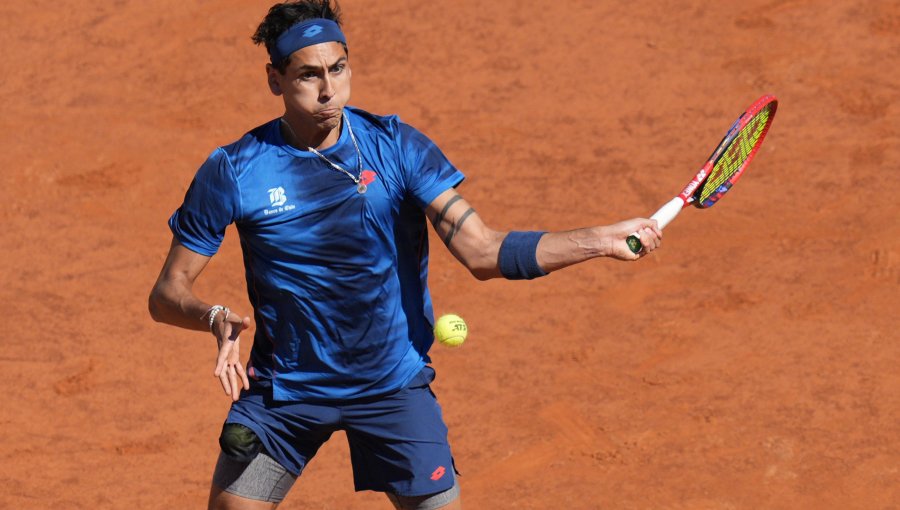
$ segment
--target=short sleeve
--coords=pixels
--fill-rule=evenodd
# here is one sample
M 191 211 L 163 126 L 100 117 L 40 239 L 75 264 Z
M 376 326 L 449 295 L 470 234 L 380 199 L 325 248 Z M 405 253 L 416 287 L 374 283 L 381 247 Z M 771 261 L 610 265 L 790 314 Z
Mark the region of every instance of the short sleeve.
M 239 213 L 240 197 L 234 171 L 225 152 L 221 149 L 217 149 L 198 170 L 185 196 L 184 201 L 180 208 L 173 213 L 168 222 L 173 234 L 180 243 L 189 249 L 202 255 L 211 256 L 216 253 L 224 237 L 226 227 L 236 220 Z
M 408 193 L 413 197 L 419 206 L 424 209 L 439 195 L 445 191 L 458 185 L 463 181 L 464 175 L 454 167 L 437 146 L 423 134 L 414 128 L 401 122 L 399 128 L 403 171 Z

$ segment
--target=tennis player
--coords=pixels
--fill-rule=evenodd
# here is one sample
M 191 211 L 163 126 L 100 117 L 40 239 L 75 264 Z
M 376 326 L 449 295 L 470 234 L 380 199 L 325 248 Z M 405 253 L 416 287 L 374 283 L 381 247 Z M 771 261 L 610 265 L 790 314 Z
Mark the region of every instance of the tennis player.
M 440 407 L 429 385 L 435 377 L 428 353 L 433 341 L 433 312 L 427 284 L 428 252 L 426 217 L 454 256 L 477 278 L 532 279 L 598 256 L 634 261 L 657 248 L 662 236 L 654 220 L 640 219 L 559 233 L 495 231 L 489 228 L 455 189 L 464 178 L 430 139 L 395 116 L 378 116 L 349 105 L 352 72 L 338 7 L 327 0 L 307 0 L 273 5 L 252 39 L 265 46 L 272 61 L 265 67 L 270 91 L 283 99 L 285 114 L 252 130 L 232 144 L 215 149 L 198 171 L 183 201 L 168 221 L 173 235 L 170 252 L 149 298 L 150 313 L 155 320 L 186 328 L 213 332 L 219 346 L 215 373 L 233 402 L 219 438 L 221 452 L 213 474 L 209 508 L 275 508 L 319 449 L 334 431 L 343 430 L 348 438 L 356 490 L 384 491 L 397 509 L 461 509 L 459 484 Z M 248 293 L 257 326 L 247 368 L 240 363 L 240 334 L 252 324 L 250 318 L 222 304 L 211 304 L 194 295 L 193 284 L 221 244 L 227 225 L 236 224 L 243 252 Z M 638 231 L 645 251 L 633 255 L 624 239 Z

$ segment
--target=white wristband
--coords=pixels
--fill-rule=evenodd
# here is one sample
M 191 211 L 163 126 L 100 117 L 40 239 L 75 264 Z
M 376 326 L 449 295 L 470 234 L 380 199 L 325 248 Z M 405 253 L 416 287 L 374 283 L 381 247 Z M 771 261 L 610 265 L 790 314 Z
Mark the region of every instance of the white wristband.
M 209 316 L 208 323 L 210 331 L 212 330 L 216 316 L 221 312 L 224 312 L 224 317 L 227 319 L 228 314 L 230 313 L 230 309 L 228 307 L 220 305 L 214 305 L 206 312 Z

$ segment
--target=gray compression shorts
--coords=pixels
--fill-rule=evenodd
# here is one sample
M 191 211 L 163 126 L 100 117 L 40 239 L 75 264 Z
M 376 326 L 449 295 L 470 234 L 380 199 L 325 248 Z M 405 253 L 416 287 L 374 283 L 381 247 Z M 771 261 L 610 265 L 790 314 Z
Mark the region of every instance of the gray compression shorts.
M 213 483 L 224 491 L 245 498 L 276 503 L 281 503 L 297 478 L 264 452 L 260 452 L 250 463 L 239 462 L 220 452 L 213 477 Z M 435 510 L 459 498 L 459 486 L 457 481 L 451 489 L 436 494 L 412 497 L 387 494 L 388 498 L 397 506 L 405 510 Z
M 223 491 L 246 498 L 276 503 L 280 503 L 293 485 L 297 477 L 290 473 L 274 460 L 263 452 L 259 453 L 248 463 L 238 461 L 220 452 L 213 477 L 213 483 Z

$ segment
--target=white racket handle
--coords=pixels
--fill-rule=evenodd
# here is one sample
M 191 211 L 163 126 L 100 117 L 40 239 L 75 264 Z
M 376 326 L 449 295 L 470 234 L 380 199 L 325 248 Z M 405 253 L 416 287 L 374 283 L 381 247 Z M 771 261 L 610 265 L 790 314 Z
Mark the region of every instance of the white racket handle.
M 681 211 L 685 204 L 685 200 L 679 196 L 674 198 L 661 207 L 658 211 L 650 217 L 658 222 L 658 229 L 662 229 L 670 223 Z M 625 240 L 633 253 L 639 253 L 643 247 L 641 242 L 639 232 L 634 232 Z
M 680 197 L 675 197 L 663 206 L 655 213 L 650 217 L 658 222 L 658 227 L 661 229 L 665 228 L 681 211 L 685 205 L 685 201 Z

